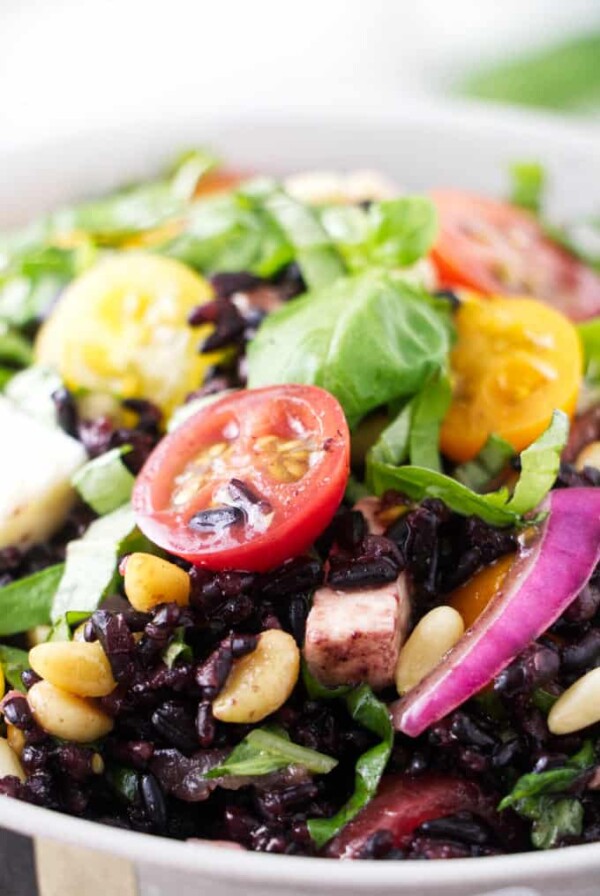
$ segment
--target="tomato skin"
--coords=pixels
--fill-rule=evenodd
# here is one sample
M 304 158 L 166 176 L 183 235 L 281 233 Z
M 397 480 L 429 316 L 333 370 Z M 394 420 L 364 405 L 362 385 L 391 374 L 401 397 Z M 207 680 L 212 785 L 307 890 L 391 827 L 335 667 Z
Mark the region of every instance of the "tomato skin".
M 327 856 L 338 858 L 357 858 L 370 837 L 378 831 L 390 831 L 394 839 L 394 848 L 401 849 L 409 844 L 415 830 L 426 821 L 462 812 L 470 812 L 481 817 L 496 828 L 501 822 L 495 811 L 497 801 L 484 794 L 475 782 L 439 774 L 429 773 L 415 777 L 405 774 L 389 775 L 383 778 L 377 794 L 357 816 L 345 826 L 326 848 L 325 852 Z
M 233 393 L 202 409 L 159 443 L 144 466 L 135 484 L 132 501 L 139 528 L 156 544 L 196 565 L 215 570 L 235 569 L 251 571 L 266 571 L 306 551 L 331 520 L 343 496 L 349 471 L 349 432 L 342 409 L 335 398 L 325 391 L 314 386 L 283 385 Z M 213 496 L 220 489 L 233 479 L 242 479 L 273 511 L 272 523 L 262 532 L 246 526 L 208 534 L 194 531 L 187 525 L 194 514 L 221 502 Z M 290 482 L 275 479 L 256 453 L 258 439 L 274 432 L 288 440 L 305 428 L 316 448 L 315 461 L 299 479 Z M 203 449 L 229 438 L 233 432 L 231 454 L 215 475 L 199 487 L 184 506 L 175 508 L 170 503 L 176 479 L 189 461 Z
M 430 194 L 438 210 L 440 230 L 432 255 L 442 286 L 448 288 L 465 287 L 485 294 L 528 295 L 546 302 L 576 322 L 600 315 L 600 277 L 545 234 L 534 216 L 507 203 L 457 190 L 435 190 Z

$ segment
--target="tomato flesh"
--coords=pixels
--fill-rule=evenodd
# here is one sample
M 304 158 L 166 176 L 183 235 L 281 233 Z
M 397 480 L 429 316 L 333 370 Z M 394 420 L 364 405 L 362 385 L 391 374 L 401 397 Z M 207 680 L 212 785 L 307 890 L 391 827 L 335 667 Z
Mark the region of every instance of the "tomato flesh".
M 430 774 L 414 777 L 404 774 L 388 775 L 383 778 L 377 794 L 367 805 L 331 842 L 326 850 L 327 855 L 338 858 L 353 858 L 358 857 L 369 838 L 379 831 L 389 831 L 393 837 L 393 847 L 400 850 L 408 845 L 416 829 L 425 822 L 461 812 L 470 812 L 479 816 L 495 827 L 499 824 L 494 800 L 484 794 L 476 783 L 449 776 Z
M 546 235 L 533 215 L 506 203 L 455 190 L 438 190 L 430 193 L 438 211 L 440 228 L 438 239 L 433 251 L 433 259 L 444 287 L 466 287 L 487 294 L 528 295 L 548 303 L 576 322 L 600 315 L 600 277 Z
M 272 568 L 307 550 L 330 521 L 343 496 L 349 470 L 349 434 L 343 411 L 334 396 L 314 386 L 284 385 L 237 392 L 205 407 L 161 441 L 144 466 L 133 490 L 133 504 L 139 528 L 157 545 L 196 564 L 215 570 L 230 569 L 260 571 Z

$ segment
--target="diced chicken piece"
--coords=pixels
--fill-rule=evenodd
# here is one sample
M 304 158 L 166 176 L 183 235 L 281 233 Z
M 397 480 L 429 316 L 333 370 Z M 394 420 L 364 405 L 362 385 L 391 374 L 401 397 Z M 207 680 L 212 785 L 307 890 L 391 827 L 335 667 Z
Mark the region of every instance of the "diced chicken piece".
M 311 674 L 324 685 L 333 686 L 366 682 L 376 691 L 392 683 L 400 649 L 407 635 L 411 608 L 406 574 L 402 573 L 395 582 L 378 587 L 350 592 L 337 591 L 325 586 L 317 590 L 307 622 L 305 642 L 303 653 Z
M 317 205 L 359 203 L 365 201 L 376 201 L 392 198 L 399 195 L 400 191 L 393 183 L 380 173 L 368 170 L 359 170 L 345 174 L 333 171 L 317 171 L 299 172 L 286 178 L 283 184 L 288 193 L 301 202 Z
M 48 537 L 62 524 L 75 497 L 75 492 L 71 484 L 71 476 L 86 460 L 86 454 L 82 445 L 59 429 L 44 425 L 21 411 L 9 400 L 0 397 L 0 431 L 2 438 L 0 484 L 0 549 L 7 546 L 27 547 Z
M 367 496 L 362 498 L 354 505 L 353 510 L 360 511 L 364 517 L 368 527 L 369 533 L 373 535 L 380 535 L 384 533 L 386 526 L 379 518 L 379 514 L 381 503 L 378 497 L 372 496 Z

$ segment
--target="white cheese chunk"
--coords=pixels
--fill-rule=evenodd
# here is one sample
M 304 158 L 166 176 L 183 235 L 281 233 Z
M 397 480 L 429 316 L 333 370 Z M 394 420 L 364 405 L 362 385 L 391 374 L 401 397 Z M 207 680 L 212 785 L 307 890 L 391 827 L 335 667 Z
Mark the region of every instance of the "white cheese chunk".
M 12 545 L 24 548 L 48 538 L 63 522 L 74 500 L 75 492 L 70 481 L 72 475 L 86 460 L 86 452 L 81 444 L 58 429 L 47 426 L 22 412 L 9 400 L 0 396 L 0 549 Z

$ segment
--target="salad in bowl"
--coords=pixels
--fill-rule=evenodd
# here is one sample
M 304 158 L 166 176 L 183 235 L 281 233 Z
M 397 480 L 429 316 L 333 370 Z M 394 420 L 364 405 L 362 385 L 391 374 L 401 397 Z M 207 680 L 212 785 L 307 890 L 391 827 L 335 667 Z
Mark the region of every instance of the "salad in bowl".
M 446 189 L 411 196 L 379 174 L 307 172 L 281 180 L 223 168 L 209 153 L 187 152 L 161 177 L 49 215 L 0 239 L 0 413 L 4 450 L 0 492 L 0 794 L 99 822 L 181 840 L 211 841 L 226 848 L 333 858 L 401 860 L 488 856 L 600 840 L 600 407 L 600 257 L 593 222 L 558 226 L 541 211 L 543 173 L 537 164 L 516 164 L 511 201 Z

